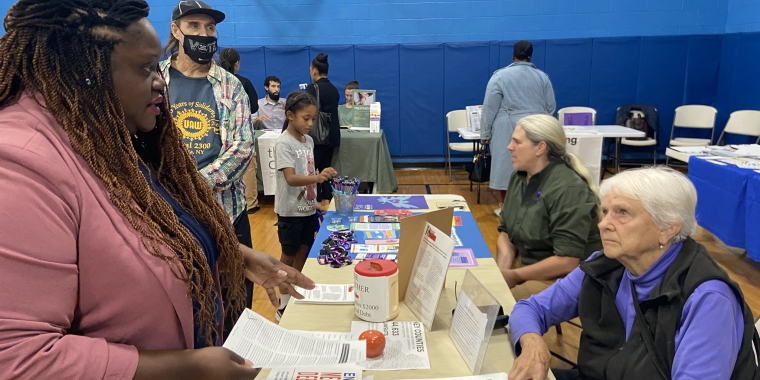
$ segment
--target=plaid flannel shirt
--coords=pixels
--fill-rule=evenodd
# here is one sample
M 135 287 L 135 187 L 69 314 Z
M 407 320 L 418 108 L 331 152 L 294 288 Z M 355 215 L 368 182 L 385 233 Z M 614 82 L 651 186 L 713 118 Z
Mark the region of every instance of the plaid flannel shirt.
M 218 109 L 220 134 L 222 145 L 219 156 L 210 164 L 200 169 L 199 172 L 213 189 L 217 198 L 224 208 L 233 223 L 237 217 L 246 211 L 245 190 L 243 175 L 250 161 L 254 156 L 253 144 L 254 140 L 249 101 L 246 93 L 241 82 L 232 74 L 218 66 L 212 61 L 209 72 L 207 77 L 212 86 Z M 171 58 L 160 62 L 160 68 L 168 88 L 170 77 Z

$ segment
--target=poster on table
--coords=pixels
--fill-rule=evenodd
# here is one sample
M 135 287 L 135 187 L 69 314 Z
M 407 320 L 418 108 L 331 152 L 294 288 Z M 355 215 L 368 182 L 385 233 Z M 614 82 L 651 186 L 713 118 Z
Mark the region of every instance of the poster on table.
M 268 131 L 258 138 L 258 151 L 259 167 L 261 171 L 264 194 L 267 195 L 274 195 L 276 191 L 276 172 L 275 165 L 274 150 L 277 140 L 281 133 L 278 131 Z
M 364 197 L 360 196 L 356 198 L 354 210 L 377 210 L 398 209 L 421 210 L 428 209 L 428 204 L 424 196 L 396 196 Z
M 582 134 L 584 133 L 572 134 L 568 133 L 566 148 L 568 153 L 574 154 L 589 171 L 597 186 L 599 186 L 601 165 L 601 161 L 603 146 L 603 137 L 595 134 Z
M 375 102 L 370 105 L 370 110 L 369 133 L 380 133 L 381 108 L 381 104 L 379 102 Z
M 351 127 L 370 128 L 370 105 L 376 101 L 376 90 L 357 89 L 352 91 L 354 121 Z
M 405 297 L 406 304 L 409 308 L 420 320 L 429 331 L 433 331 L 433 323 L 448 269 L 455 247 L 455 241 L 446 234 L 428 222 L 421 238 Z
M 480 131 L 481 127 L 480 123 L 482 114 L 482 110 L 483 106 L 481 104 L 476 106 L 466 106 L 467 120 L 467 127 L 469 131 L 476 132 Z
M 404 301 L 407 295 L 407 290 L 413 277 L 413 271 L 419 251 L 420 243 L 428 225 L 433 225 L 439 230 L 444 231 L 447 235 L 451 229 L 454 208 L 441 209 L 405 218 L 401 220 L 401 228 L 399 236 L 399 251 L 397 260 L 399 277 L 399 300 Z

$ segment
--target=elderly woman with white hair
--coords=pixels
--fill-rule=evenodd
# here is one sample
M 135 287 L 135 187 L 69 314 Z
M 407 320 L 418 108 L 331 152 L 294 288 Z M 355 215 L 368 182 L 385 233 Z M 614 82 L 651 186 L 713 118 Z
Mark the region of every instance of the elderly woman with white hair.
M 599 215 L 597 190 L 589 172 L 574 155 L 566 151 L 566 138 L 563 128 L 556 118 L 548 115 L 531 115 L 519 120 L 507 149 L 511 152 L 512 165 L 515 169 L 510 178 L 509 189 L 502 208 L 497 245 L 497 263 L 508 285 L 513 288 L 529 280 L 554 280 L 568 274 L 592 253 L 602 248 L 597 225 Z M 512 289 L 516 299 L 524 298 L 538 291 L 532 286 Z M 521 266 L 513 269 L 514 257 L 519 257 Z
M 603 182 L 600 189 L 603 218 L 599 225 L 604 250 L 594 254 L 566 277 L 557 281 L 544 291 L 516 304 L 509 321 L 518 356 L 509 375 L 510 380 L 545 379 L 551 355 L 541 335 L 551 326 L 579 316 L 583 326 L 579 349 L 577 370 L 553 371 L 557 379 L 647 379 L 688 379 L 737 380 L 760 378 L 753 347 L 760 348 L 752 314 L 739 287 L 713 260 L 704 247 L 691 238 L 696 229 L 695 211 L 696 191 L 693 184 L 682 174 L 664 166 L 624 171 Z

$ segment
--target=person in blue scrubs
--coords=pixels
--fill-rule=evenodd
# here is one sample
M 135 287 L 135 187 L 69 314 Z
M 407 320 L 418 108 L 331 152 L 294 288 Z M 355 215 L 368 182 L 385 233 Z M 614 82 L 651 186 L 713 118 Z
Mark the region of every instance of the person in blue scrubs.
M 554 92 L 548 76 L 531 62 L 533 51 L 532 43 L 528 41 L 519 41 L 514 45 L 513 56 L 513 63 L 508 66 L 494 72 L 487 85 L 484 98 L 481 119 L 481 139 L 484 144 L 491 144 L 492 167 L 489 184 L 490 188 L 501 191 L 501 199 L 503 203 L 513 169 L 511 162 L 511 154 L 507 149 L 518 121 L 524 117 L 535 114 L 554 114 L 556 106 Z M 501 208 L 494 210 L 495 214 L 500 216 Z
M 666 167 L 626 170 L 603 182 L 600 188 L 603 218 L 599 224 L 603 250 L 595 253 L 567 276 L 540 293 L 517 303 L 509 320 L 517 358 L 508 376 L 510 380 L 545 379 L 551 355 L 541 335 L 551 326 L 579 316 L 583 327 L 578 356 L 578 369 L 569 371 L 553 370 L 556 379 L 671 379 L 675 380 L 704 379 L 724 380 L 757 379 L 760 375 L 753 350 L 760 348 L 752 314 L 739 287 L 711 257 L 703 246 L 691 238 L 697 227 L 695 216 L 696 189 L 685 175 Z

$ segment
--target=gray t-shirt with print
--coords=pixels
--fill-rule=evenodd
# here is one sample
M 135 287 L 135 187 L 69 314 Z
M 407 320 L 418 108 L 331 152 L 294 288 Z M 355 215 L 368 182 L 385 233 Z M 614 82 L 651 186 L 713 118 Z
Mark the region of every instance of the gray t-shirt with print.
M 284 217 L 297 217 L 314 215 L 316 211 L 316 183 L 305 186 L 291 187 L 286 181 L 282 169 L 287 168 L 294 168 L 296 175 L 309 176 L 317 174 L 315 170 L 313 149 L 314 145 L 311 136 L 305 135 L 305 142 L 298 141 L 287 131 L 283 131 L 276 143 L 274 149 L 275 157 L 276 177 L 275 214 Z

